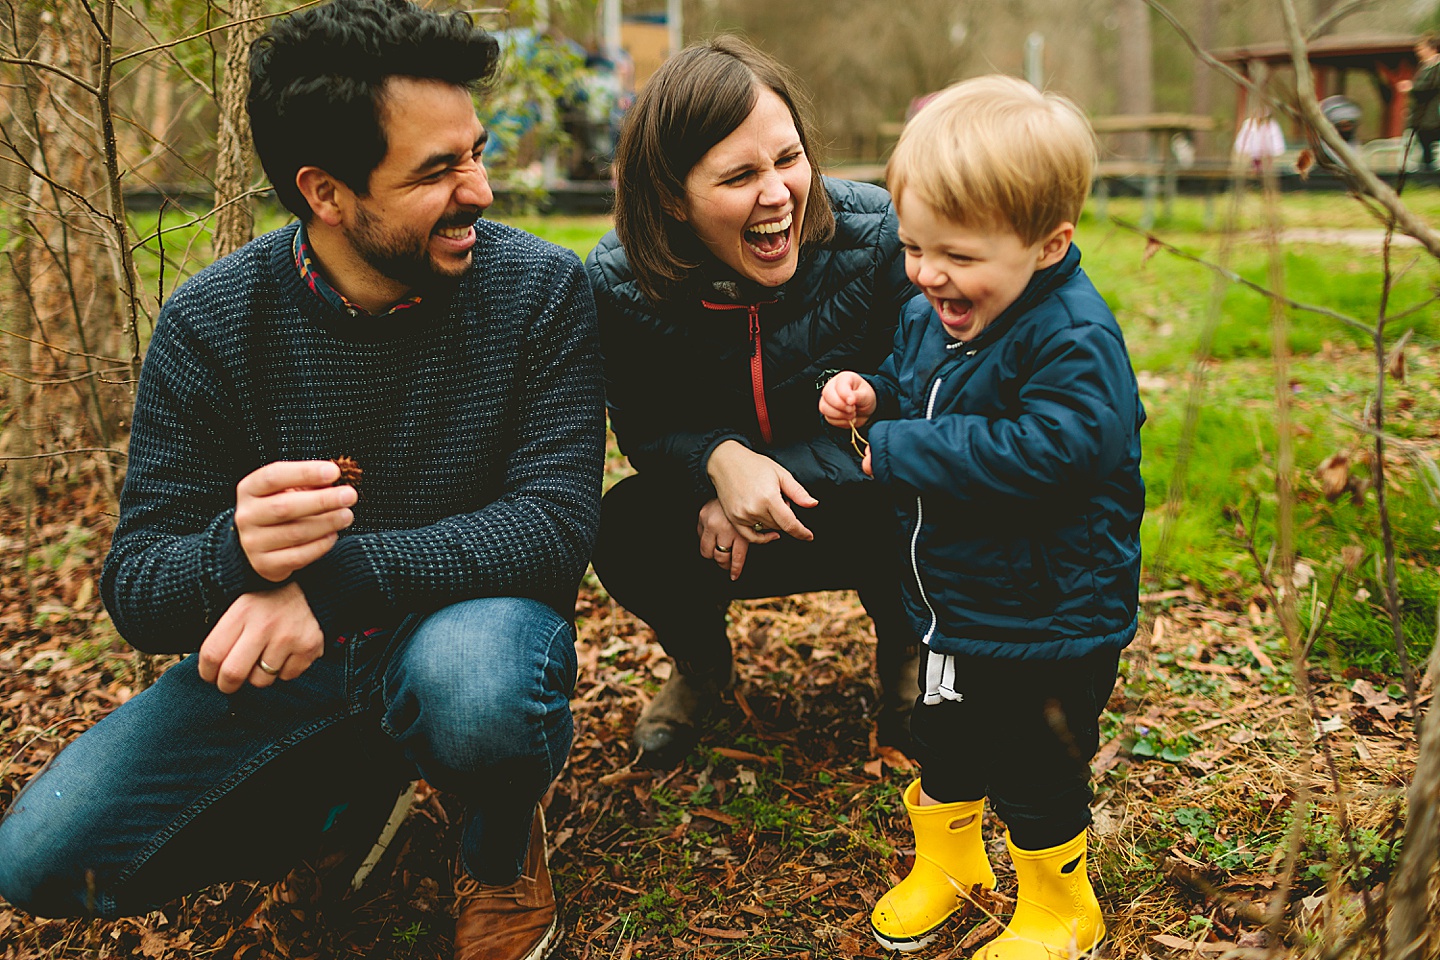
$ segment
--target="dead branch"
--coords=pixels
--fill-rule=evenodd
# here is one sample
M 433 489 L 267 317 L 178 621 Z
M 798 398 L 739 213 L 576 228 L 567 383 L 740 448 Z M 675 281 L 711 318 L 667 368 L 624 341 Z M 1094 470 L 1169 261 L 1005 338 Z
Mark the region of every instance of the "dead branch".
M 112 62 L 116 65 L 137 57 L 143 56 L 206 37 L 217 32 L 231 29 L 243 23 L 259 22 L 289 15 L 294 12 L 324 1 L 322 0 L 305 0 L 305 2 L 281 11 L 261 15 L 244 20 L 228 22 L 172 41 L 163 42 L 118 56 Z
M 67 377 L 54 379 L 36 379 L 22 375 L 10 370 L 0 369 L 0 375 L 10 379 L 37 386 L 65 385 L 74 383 L 92 377 L 98 378 L 103 382 L 117 382 L 104 380 L 104 375 L 119 372 L 128 372 L 128 367 L 117 367 L 106 370 L 97 370 L 87 371 Z
M 1386 605 L 1392 628 L 1392 633 L 1412 714 L 1418 723 L 1417 688 L 1405 643 L 1403 622 L 1400 613 L 1400 601 L 1393 526 L 1391 522 L 1385 478 L 1384 398 L 1388 373 L 1389 352 L 1385 342 L 1386 310 L 1392 284 L 1390 256 L 1393 225 L 1388 227 L 1382 249 L 1383 280 L 1376 329 L 1372 342 L 1375 359 L 1375 382 L 1374 421 L 1376 426 L 1372 471 L 1384 552 Z M 1402 348 L 1406 338 L 1402 338 L 1396 349 Z
M 59 67 L 41 60 L 26 58 L 17 58 L 0 55 L 0 62 L 18 66 L 47 71 L 61 77 L 93 96 L 99 96 L 98 88 L 79 77 Z
M 160 239 L 163 234 L 182 231 L 188 228 L 211 220 L 215 214 L 231 206 L 265 194 L 270 191 L 268 187 L 250 189 L 217 205 L 212 209 L 187 221 L 158 228 L 131 244 L 131 250 L 138 250 L 153 241 Z
M 1243 286 L 1269 299 L 1290 308 L 1331 318 L 1363 332 L 1373 337 L 1375 328 L 1361 320 L 1328 308 L 1297 301 L 1265 286 L 1252 281 L 1229 269 L 1187 252 L 1163 240 L 1137 225 L 1118 218 L 1111 218 L 1116 225 L 1146 238 L 1147 242 L 1178 258 L 1203 266 L 1237 285 Z
M 125 359 L 78 351 L 57 345 L 48 340 L 30 337 L 6 328 L 0 328 L 0 334 L 40 346 L 52 352 L 57 352 L 73 356 L 89 358 L 104 363 L 115 365 L 122 365 L 129 362 Z
M 1171 474 L 1160 540 L 1150 564 L 1152 576 L 1163 582 L 1176 520 L 1179 516 L 1184 498 L 1184 488 L 1206 390 L 1207 371 L 1215 334 L 1222 316 L 1225 274 L 1229 272 L 1223 265 L 1212 281 L 1206 312 L 1191 367 L 1191 375 L 1185 410 L 1185 417 Z M 1228 263 L 1238 220 L 1241 194 L 1238 177 L 1231 191 L 1231 199 L 1218 256 L 1222 262 Z
M 1166 8 L 1156 0 L 1145 0 L 1148 6 L 1166 20 L 1198 59 L 1237 85 L 1244 88 L 1275 111 L 1297 119 L 1298 114 L 1294 107 L 1289 104 L 1271 97 L 1263 87 L 1221 61 L 1202 48 L 1180 21 Z
M 73 448 L 44 452 L 22 456 L 16 455 L 0 455 L 0 460 L 5 462 L 12 461 L 46 459 L 54 457 L 101 453 L 112 456 L 125 457 L 129 456 L 126 451 L 108 447 L 86 447 L 84 448 Z
M 0 155 L 0 160 L 21 166 L 27 169 L 30 174 L 43 182 L 54 190 L 61 192 L 99 218 L 105 219 L 107 215 L 90 203 L 89 199 L 74 190 L 59 183 L 29 162 L 12 156 Z M 8 142 L 4 141 L 7 147 L 14 146 Z
M 1306 36 L 1307 41 L 1316 39 L 1326 34 L 1334 27 L 1349 16 L 1362 10 L 1376 5 L 1377 0 L 1351 0 L 1337 7 L 1310 28 Z
M 138 28 L 144 31 L 149 38 L 160 46 L 170 64 L 175 68 L 208 97 L 214 97 L 213 87 L 195 74 L 175 52 L 175 45 L 159 40 L 147 19 L 135 15 L 134 11 L 128 8 L 121 9 Z

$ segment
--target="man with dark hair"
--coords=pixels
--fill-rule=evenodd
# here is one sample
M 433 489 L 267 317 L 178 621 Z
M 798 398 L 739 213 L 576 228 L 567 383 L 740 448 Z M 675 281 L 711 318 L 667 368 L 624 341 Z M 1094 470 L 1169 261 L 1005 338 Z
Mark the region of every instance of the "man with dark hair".
M 365 850 L 405 784 L 419 776 L 466 802 L 456 867 L 457 959 L 544 958 L 560 938 L 539 802 L 570 751 L 574 598 L 597 528 L 604 430 L 592 295 L 575 255 L 479 216 L 493 199 L 480 158 L 485 138 L 470 91 L 495 71 L 496 42 L 462 15 L 441 16 L 400 0 L 336 0 L 277 21 L 253 47 L 250 109 L 257 150 L 280 198 L 301 221 L 260 237 L 187 281 L 162 310 L 139 382 L 125 491 L 101 590 L 117 629 L 140 650 L 192 654 L 65 749 L 19 796 L 0 827 L 0 895 L 35 914 L 116 916 L 146 911 L 211 881 L 278 876 L 313 849 L 322 836 Z

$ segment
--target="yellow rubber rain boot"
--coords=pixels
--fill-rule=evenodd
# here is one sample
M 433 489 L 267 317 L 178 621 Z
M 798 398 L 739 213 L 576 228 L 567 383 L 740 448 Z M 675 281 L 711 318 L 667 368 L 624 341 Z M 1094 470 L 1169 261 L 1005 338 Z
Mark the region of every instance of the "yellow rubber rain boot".
M 1012 920 L 1004 930 L 975 954 L 975 960 L 1071 960 L 1083 956 L 1103 938 L 1105 929 L 1099 905 L 1087 874 L 1087 834 L 1083 831 L 1073 839 L 1055 847 L 1034 851 L 1017 849 L 1007 834 L 1006 841 L 1015 869 L 1018 885 L 1017 906 Z
M 984 848 L 981 832 L 984 800 L 921 806 L 919 802 L 921 782 L 918 778 L 907 787 L 902 796 L 914 830 L 916 851 L 914 864 L 908 876 L 879 899 L 871 915 L 872 932 L 883 947 L 904 952 L 916 951 L 935 939 L 935 932 L 965 901 L 973 885 L 993 890 L 996 880 Z

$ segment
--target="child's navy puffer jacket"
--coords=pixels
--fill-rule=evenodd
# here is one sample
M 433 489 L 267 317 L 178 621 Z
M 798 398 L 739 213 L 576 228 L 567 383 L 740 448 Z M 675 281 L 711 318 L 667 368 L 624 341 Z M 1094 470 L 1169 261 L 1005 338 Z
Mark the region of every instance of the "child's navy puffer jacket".
M 874 477 L 896 492 L 910 576 L 905 605 L 918 634 L 938 653 L 1055 660 L 1079 657 L 1101 648 L 1125 646 L 1135 634 L 1140 562 L 1139 529 L 1144 504 L 1139 431 L 1145 417 L 1123 336 L 1111 312 L 1079 266 L 1080 252 L 1073 245 L 1061 262 L 1035 274 L 1022 296 L 975 339 L 962 345 L 948 336 L 922 295 L 910 301 L 901 316 L 895 351 L 872 382 L 880 401 L 869 431 Z

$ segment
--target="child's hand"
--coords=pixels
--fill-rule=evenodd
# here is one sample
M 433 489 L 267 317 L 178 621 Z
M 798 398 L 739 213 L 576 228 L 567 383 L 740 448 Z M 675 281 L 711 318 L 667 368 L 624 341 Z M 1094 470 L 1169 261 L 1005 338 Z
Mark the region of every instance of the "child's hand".
M 860 375 L 851 371 L 842 371 L 830 379 L 823 388 L 819 402 L 819 409 L 826 422 L 835 427 L 863 427 L 876 408 L 876 395 L 872 386 Z
M 861 463 L 861 467 L 862 471 L 865 475 L 873 477 L 872 466 L 872 456 L 871 449 L 867 444 Z

